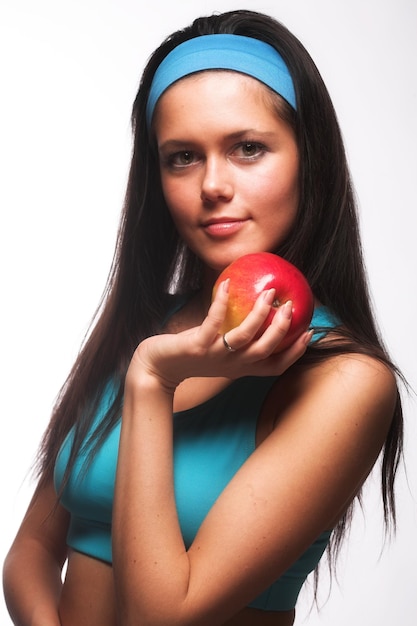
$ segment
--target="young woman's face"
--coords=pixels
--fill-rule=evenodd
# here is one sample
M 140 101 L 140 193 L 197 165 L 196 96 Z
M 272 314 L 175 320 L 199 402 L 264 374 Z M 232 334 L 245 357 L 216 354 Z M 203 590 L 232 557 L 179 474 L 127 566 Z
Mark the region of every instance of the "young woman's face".
M 278 117 L 267 89 L 255 79 L 235 72 L 209 71 L 185 78 L 171 86 L 160 99 L 155 112 L 154 122 L 160 161 L 161 180 L 165 198 L 179 233 L 188 246 L 201 258 L 207 268 L 219 272 L 236 258 L 247 253 L 274 250 L 287 236 L 294 222 L 298 205 L 298 151 L 293 131 L 287 123 Z

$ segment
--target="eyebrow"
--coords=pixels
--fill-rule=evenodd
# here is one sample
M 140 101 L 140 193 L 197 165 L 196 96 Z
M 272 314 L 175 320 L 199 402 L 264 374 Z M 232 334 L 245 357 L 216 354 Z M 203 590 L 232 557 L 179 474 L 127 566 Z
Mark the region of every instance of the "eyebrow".
M 227 134 L 224 139 L 229 140 L 237 140 L 254 135 L 257 137 L 264 138 L 266 139 L 274 135 L 275 133 L 271 131 L 262 131 L 258 129 L 252 128 L 248 128 L 246 129 L 237 131 Z M 188 139 L 169 139 L 158 146 L 158 151 L 163 151 L 169 149 L 178 149 L 185 146 L 190 146 L 195 142 Z

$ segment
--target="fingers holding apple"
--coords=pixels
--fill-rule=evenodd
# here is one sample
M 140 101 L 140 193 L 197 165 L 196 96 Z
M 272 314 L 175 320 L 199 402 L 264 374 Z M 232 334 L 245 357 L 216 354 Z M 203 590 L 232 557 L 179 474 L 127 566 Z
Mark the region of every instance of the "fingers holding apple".
M 271 303 L 269 313 L 261 324 L 254 338 L 261 337 L 270 326 L 278 311 L 283 322 L 285 312 L 283 307 L 289 300 L 293 303 L 287 332 L 273 352 L 278 352 L 287 348 L 292 344 L 308 329 L 314 311 L 314 298 L 306 277 L 294 265 L 275 254 L 267 252 L 259 252 L 245 255 L 236 260 L 223 270 L 216 281 L 213 290 L 213 298 L 222 282 L 228 279 L 228 303 L 225 317 L 220 330 L 221 334 L 226 333 L 240 325 L 248 316 L 253 309 L 260 295 L 268 290 L 274 290 L 274 297 Z
M 237 326 L 234 326 L 230 329 L 222 323 L 219 331 L 223 336 L 223 342 L 229 351 L 240 351 L 250 349 L 250 358 L 262 359 L 276 352 L 277 347 L 284 339 L 291 325 L 292 309 L 292 303 L 290 299 L 276 310 L 276 314 L 271 318 L 271 308 L 276 298 L 275 288 L 271 288 L 261 292 L 257 298 L 253 307 Z M 270 323 L 266 323 L 268 318 L 272 319 Z

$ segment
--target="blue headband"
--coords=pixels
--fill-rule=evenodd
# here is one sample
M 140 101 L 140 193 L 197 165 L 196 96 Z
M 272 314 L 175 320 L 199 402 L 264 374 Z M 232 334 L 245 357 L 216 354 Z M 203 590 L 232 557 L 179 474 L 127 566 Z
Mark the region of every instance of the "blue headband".
M 295 91 L 292 79 L 287 66 L 279 53 L 270 45 L 255 38 L 229 34 L 214 34 L 195 37 L 180 44 L 167 55 L 156 70 L 150 90 L 146 112 L 147 123 L 150 127 L 156 103 L 168 87 L 178 80 L 193 73 L 204 70 L 217 69 L 233 70 L 253 77 L 265 84 L 281 96 L 296 110 L 296 104 Z

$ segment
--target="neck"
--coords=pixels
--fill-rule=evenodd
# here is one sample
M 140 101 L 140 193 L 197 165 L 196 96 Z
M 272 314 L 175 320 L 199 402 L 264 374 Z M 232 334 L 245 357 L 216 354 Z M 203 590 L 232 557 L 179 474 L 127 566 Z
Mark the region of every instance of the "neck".
M 212 292 L 215 281 L 219 273 L 207 268 L 204 272 L 203 277 L 202 286 L 199 291 L 195 293 L 193 297 L 189 300 L 185 309 L 192 319 L 192 325 L 196 325 L 202 323 L 202 322 L 206 316 L 211 304 L 212 298 Z

